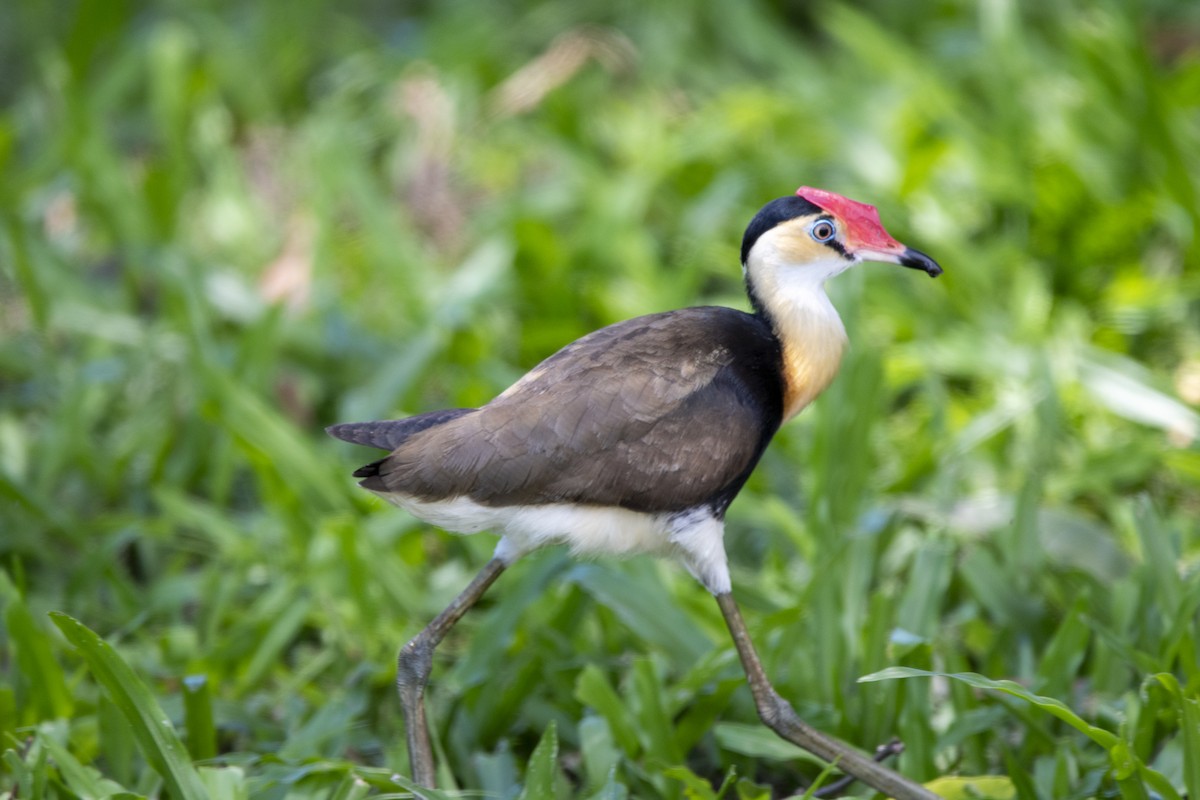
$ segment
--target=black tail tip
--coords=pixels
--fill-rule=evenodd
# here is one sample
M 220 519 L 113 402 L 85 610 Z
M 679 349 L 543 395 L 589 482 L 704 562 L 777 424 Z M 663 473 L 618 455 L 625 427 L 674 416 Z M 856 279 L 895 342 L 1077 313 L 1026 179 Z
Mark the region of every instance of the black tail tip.
M 371 478 L 380 475 L 380 466 L 383 460 L 380 460 L 363 466 L 355 470 L 351 475 L 356 478 Z

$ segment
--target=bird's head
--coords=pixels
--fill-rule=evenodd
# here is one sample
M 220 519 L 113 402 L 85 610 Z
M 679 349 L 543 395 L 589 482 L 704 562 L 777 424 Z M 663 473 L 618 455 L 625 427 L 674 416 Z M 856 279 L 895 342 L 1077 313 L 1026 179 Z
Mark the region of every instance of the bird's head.
M 932 258 L 895 240 L 883 227 L 876 208 L 821 189 L 801 186 L 793 196 L 776 199 L 762 208 L 748 226 L 743 239 L 741 257 L 752 299 L 758 305 L 757 289 L 764 286 L 801 285 L 821 286 L 825 280 L 862 261 L 887 262 L 922 270 L 932 277 L 940 276 L 942 269 Z

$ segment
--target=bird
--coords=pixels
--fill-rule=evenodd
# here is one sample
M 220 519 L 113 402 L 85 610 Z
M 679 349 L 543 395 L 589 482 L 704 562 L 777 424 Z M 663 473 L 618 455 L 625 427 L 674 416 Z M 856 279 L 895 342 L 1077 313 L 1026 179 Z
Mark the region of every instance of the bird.
M 436 645 L 511 563 L 546 545 L 567 544 L 576 555 L 655 555 L 675 558 L 716 598 L 745 670 L 760 718 L 778 734 L 895 798 L 930 798 L 928 791 L 803 722 L 768 682 L 734 598 L 723 539 L 725 515 L 779 427 L 809 405 L 835 378 L 849 338 L 825 288 L 826 281 L 864 261 L 893 263 L 937 277 L 943 270 L 929 255 L 897 242 L 883 227 L 877 208 L 825 190 L 805 186 L 765 204 L 752 218 L 741 241 L 741 266 L 751 311 L 715 306 L 690 307 L 638 317 L 601 328 L 561 348 L 484 406 L 432 411 L 403 419 L 337 424 L 326 429 L 334 438 L 388 452 L 354 472 L 361 486 L 432 525 L 461 535 L 489 530 L 501 534 L 491 559 L 456 599 L 399 652 L 397 676 L 414 782 L 434 786 L 434 765 L 423 700 Z

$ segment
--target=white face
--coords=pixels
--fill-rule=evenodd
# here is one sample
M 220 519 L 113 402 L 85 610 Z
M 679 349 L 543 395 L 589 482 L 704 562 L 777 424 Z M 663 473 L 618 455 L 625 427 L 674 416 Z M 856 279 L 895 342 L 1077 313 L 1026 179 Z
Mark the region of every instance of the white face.
M 859 263 L 861 259 L 846 248 L 840 222 L 830 214 L 820 214 L 788 220 L 760 236 L 749 252 L 745 267 L 751 282 L 762 298 L 786 287 L 819 286 L 832 277 Z

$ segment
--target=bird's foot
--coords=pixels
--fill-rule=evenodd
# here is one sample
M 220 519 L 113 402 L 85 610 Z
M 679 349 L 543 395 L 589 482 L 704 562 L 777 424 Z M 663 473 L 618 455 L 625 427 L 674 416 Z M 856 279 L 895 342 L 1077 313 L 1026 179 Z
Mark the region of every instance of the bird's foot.
M 803 721 L 788 701 L 778 694 L 767 677 L 738 608 L 729 592 L 715 596 L 726 622 L 743 665 L 759 716 L 765 725 L 782 738 L 836 766 L 844 773 L 897 800 L 937 800 L 937 796 L 921 785 L 883 766 L 875 759 L 869 758 L 837 739 L 814 728 Z

